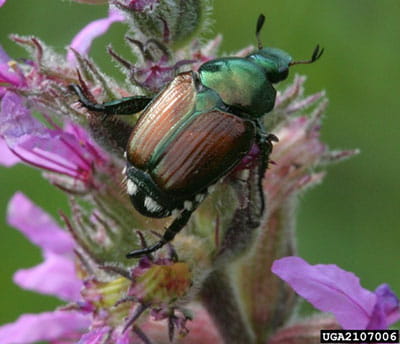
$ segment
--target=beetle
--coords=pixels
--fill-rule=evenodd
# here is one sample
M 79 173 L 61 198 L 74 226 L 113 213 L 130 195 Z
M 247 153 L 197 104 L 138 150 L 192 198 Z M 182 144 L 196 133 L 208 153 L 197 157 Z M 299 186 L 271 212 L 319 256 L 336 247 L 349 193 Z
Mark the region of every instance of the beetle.
M 129 252 L 127 258 L 136 258 L 156 251 L 172 240 L 175 236 L 188 222 L 192 214 L 210 192 L 214 185 L 238 166 L 255 144 L 258 148 L 261 156 L 258 167 L 260 172 L 259 192 L 263 211 L 263 192 L 261 188 L 261 180 L 267 168 L 273 141 L 278 141 L 274 135 L 266 133 L 261 118 L 273 109 L 275 103 L 276 91 L 273 85 L 287 78 L 290 66 L 302 63 L 306 64 L 314 62 L 321 57 L 324 50 L 317 45 L 310 59 L 305 61 L 293 61 L 290 55 L 278 48 L 263 48 L 259 35 L 265 20 L 264 16 L 260 14 L 256 27 L 256 36 L 259 48 L 245 57 L 227 57 L 211 60 L 201 65 L 197 72 L 193 71 L 180 73 L 153 98 L 142 96 L 134 96 L 99 104 L 90 101 L 78 85 L 71 85 L 72 90 L 76 93 L 81 104 L 89 110 L 107 115 L 121 115 L 142 112 L 132 131 L 126 147 L 126 161 L 127 192 L 134 207 L 142 214 L 148 217 L 162 218 L 174 215 L 174 219 L 158 242 L 151 246 Z

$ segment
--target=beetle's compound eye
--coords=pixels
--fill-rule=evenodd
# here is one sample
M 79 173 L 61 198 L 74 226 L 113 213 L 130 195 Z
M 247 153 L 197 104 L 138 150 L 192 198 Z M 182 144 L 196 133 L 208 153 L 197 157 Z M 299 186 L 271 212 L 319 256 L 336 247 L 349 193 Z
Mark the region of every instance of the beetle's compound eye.
M 272 83 L 276 83 L 281 81 L 287 78 L 289 69 L 289 66 L 292 61 L 292 57 L 288 54 L 280 49 L 274 48 L 263 48 L 247 56 L 248 60 L 249 59 L 264 69 L 269 81 Z
M 193 82 L 194 82 L 194 86 L 197 92 L 201 92 L 204 88 L 204 86 L 201 81 L 200 78 L 199 74 L 196 72 L 192 72 Z

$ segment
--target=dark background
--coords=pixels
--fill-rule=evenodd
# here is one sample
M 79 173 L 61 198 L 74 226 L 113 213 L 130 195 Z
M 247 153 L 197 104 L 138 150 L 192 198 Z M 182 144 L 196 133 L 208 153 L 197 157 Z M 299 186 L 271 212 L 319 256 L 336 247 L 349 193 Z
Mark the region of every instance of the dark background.
M 264 44 L 284 49 L 297 59 L 307 58 L 317 42 L 326 47 L 326 52 L 319 62 L 311 66 L 298 67 L 295 71 L 308 75 L 307 94 L 326 89 L 330 102 L 322 131 L 323 140 L 333 149 L 361 148 L 361 154 L 353 159 L 330 167 L 324 183 L 302 196 L 298 214 L 298 238 L 300 255 L 312 263 L 334 263 L 357 274 L 366 288 L 373 289 L 382 282 L 387 282 L 400 294 L 399 224 L 400 214 L 399 176 L 400 38 L 400 0 L 338 0 L 324 1 L 310 0 L 250 1 L 234 0 L 226 1 L 218 0 L 215 4 L 213 32 L 225 34 L 221 52 L 229 53 L 255 43 L 254 28 L 258 13 L 265 13 L 267 20 L 262 36 Z M 105 6 L 92 6 L 54 0 L 10 0 L 0 11 L 0 44 L 14 57 L 26 56 L 24 51 L 7 40 L 7 34 L 14 33 L 38 36 L 61 53 L 78 31 L 88 22 L 106 16 Z M 1 220 L 0 241 L 1 272 L 0 277 L 1 299 L 0 324 L 14 320 L 20 313 L 50 310 L 59 303 L 54 298 L 35 294 L 21 289 L 12 283 L 12 275 L 15 270 L 32 266 L 41 261 L 40 250 L 28 242 L 24 237 Z M 63 195 L 41 178 L 40 173 L 25 166 L 20 165 L 10 169 L 0 168 L 1 183 L 0 206 L 3 219 L 8 201 L 17 189 L 22 191 L 47 211 L 57 217 L 57 209 L 66 209 L 66 202 Z M 128 50 L 123 41 L 125 26 L 116 23 L 108 34 L 96 40 L 91 55 L 108 73 L 122 77 L 110 61 L 104 47 L 111 42 L 118 51 Z

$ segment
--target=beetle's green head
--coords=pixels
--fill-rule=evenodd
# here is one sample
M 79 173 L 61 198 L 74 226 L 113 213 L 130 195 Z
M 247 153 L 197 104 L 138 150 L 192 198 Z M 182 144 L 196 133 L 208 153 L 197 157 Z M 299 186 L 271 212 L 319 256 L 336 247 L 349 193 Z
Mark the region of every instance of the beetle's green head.
M 323 53 L 324 49 L 320 49 L 319 45 L 317 45 L 313 52 L 312 57 L 308 60 L 294 61 L 290 55 L 284 51 L 277 48 L 268 47 L 264 48 L 262 45 L 260 37 L 260 32 L 263 26 L 265 20 L 265 16 L 261 14 L 258 19 L 256 29 L 256 36 L 258 44 L 258 50 L 257 50 L 246 57 L 264 69 L 268 79 L 272 83 L 276 83 L 284 80 L 287 78 L 289 71 L 289 67 L 298 64 L 307 64 L 312 63 L 319 59 Z
M 288 54 L 280 49 L 274 48 L 263 48 L 256 51 L 246 57 L 251 60 L 258 65 L 264 69 L 268 79 L 272 83 L 276 83 L 281 81 L 287 78 L 289 70 L 289 67 L 292 62 L 292 57 Z

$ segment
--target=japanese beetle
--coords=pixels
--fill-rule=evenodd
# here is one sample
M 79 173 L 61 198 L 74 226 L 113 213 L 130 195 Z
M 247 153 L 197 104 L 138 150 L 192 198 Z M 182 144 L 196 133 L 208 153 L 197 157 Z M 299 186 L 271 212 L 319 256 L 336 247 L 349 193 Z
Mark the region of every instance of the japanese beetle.
M 91 111 L 100 112 L 106 115 L 121 114 L 132 114 L 143 110 L 129 138 L 126 149 L 126 160 L 127 191 L 134 206 L 140 213 L 148 217 L 161 218 L 175 215 L 175 218 L 157 243 L 149 247 L 133 251 L 127 254 L 128 258 L 136 257 L 156 251 L 168 242 L 186 225 L 192 214 L 209 192 L 213 185 L 232 171 L 256 144 L 260 153 L 259 166 L 259 198 L 263 207 L 263 192 L 261 188 L 261 181 L 268 164 L 268 158 L 272 150 L 272 141 L 278 140 L 273 134 L 266 134 L 261 118 L 274 108 L 276 91 L 272 85 L 287 78 L 290 65 L 302 63 L 313 63 L 324 53 L 317 45 L 310 60 L 294 62 L 286 52 L 275 48 L 263 48 L 259 36 L 265 17 L 261 14 L 257 21 L 256 34 L 259 48 L 244 58 L 228 57 L 212 60 L 202 64 L 197 72 L 186 72 L 178 74 L 160 93 L 153 98 L 133 96 L 101 104 L 92 103 L 84 94 L 80 86 L 72 85 L 72 90 L 77 94 L 82 105 Z

